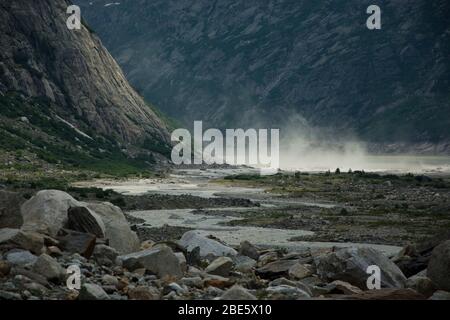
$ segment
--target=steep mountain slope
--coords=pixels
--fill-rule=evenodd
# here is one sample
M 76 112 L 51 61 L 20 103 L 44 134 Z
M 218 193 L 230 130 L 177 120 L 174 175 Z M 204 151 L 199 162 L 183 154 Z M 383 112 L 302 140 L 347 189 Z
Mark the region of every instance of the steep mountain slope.
M 2 32 L 0 39 L 0 127 L 1 131 L 0 148 L 11 151 L 24 149 L 48 160 L 87 164 L 112 159 L 132 159 L 140 158 L 145 162 L 153 162 L 157 159 L 163 159 L 161 153 L 167 154 L 168 146 L 168 132 L 165 124 L 131 87 L 117 64 L 96 36 L 84 25 L 81 30 L 69 30 L 66 25 L 68 1 L 62 0 L 42 0 L 38 1 L 18 0 L 2 0 L 0 4 L 0 28 Z
M 446 0 L 377 1 L 382 10 L 382 30 L 371 31 L 366 28 L 367 8 L 374 1 L 364 0 L 337 1 L 333 0 L 267 0 L 238 0 L 220 1 L 198 0 L 125 0 L 106 6 L 109 0 L 76 0 L 82 7 L 84 17 L 100 36 L 125 71 L 130 81 L 146 97 L 170 115 L 189 125 L 194 119 L 203 120 L 216 127 L 257 126 L 283 126 L 290 122 L 299 127 L 298 119 L 305 119 L 311 126 L 333 128 L 335 132 L 353 133 L 358 137 L 375 144 L 402 143 L 421 145 L 435 151 L 449 150 L 450 128 L 450 2 Z

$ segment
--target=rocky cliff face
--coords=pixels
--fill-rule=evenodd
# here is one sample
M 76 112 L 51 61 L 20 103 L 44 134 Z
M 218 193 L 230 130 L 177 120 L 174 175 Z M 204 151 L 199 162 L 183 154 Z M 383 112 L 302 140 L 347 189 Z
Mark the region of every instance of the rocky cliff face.
M 301 123 L 297 119 L 305 119 L 312 126 L 334 128 L 336 132 L 350 132 L 367 141 L 382 145 L 386 143 L 440 145 L 441 150 L 447 148 L 450 140 L 450 106 L 449 101 L 450 57 L 450 3 L 445 0 L 379 1 L 382 12 L 382 30 L 371 31 L 366 28 L 367 8 L 374 1 L 364 0 L 335 1 L 331 0 L 266 1 L 252 0 L 211 1 L 207 0 L 123 0 L 119 4 L 105 5 L 109 0 L 77 0 L 83 7 L 83 14 L 124 69 L 129 79 L 144 95 L 171 115 L 190 125 L 194 119 L 203 120 L 216 127 L 237 126 L 282 126 L 291 121 L 297 128 Z
M 66 26 L 68 1 L 62 0 L 42 0 L 38 1 L 20 0 L 2 0 L 0 4 L 0 28 L 2 32 L 0 39 L 0 92 L 2 98 L 9 97 L 12 91 L 21 93 L 21 100 L 29 102 L 38 99 L 41 105 L 49 106 L 46 114 L 61 125 L 66 126 L 78 140 L 107 141 L 129 154 L 134 154 L 143 149 L 152 149 L 153 145 L 165 145 L 168 140 L 168 133 L 165 125 L 128 83 L 120 68 L 93 32 L 84 25 L 81 30 L 69 30 Z M 1 115 L 15 111 L 2 106 Z M 10 100 L 6 105 L 14 109 Z M 33 118 L 30 114 L 22 114 L 26 117 Z M 37 125 L 31 120 L 31 125 Z

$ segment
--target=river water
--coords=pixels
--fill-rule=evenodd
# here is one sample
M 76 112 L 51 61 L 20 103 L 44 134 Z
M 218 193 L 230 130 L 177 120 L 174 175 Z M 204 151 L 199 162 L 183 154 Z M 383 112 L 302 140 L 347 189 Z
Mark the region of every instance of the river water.
M 165 225 L 187 227 L 197 230 L 204 235 L 212 235 L 224 241 L 230 245 L 238 245 L 242 241 L 246 240 L 256 245 L 267 247 L 281 247 L 291 250 L 301 249 L 306 247 L 313 248 L 344 247 L 352 246 L 357 247 L 372 247 L 391 255 L 396 253 L 402 248 L 393 246 L 358 243 L 349 243 L 288 241 L 294 237 L 312 235 L 314 232 L 303 230 L 292 230 L 254 227 L 246 226 L 224 226 L 224 222 L 239 219 L 235 216 L 217 215 L 204 215 L 197 213 L 193 213 L 194 209 L 153 210 L 127 212 L 132 216 L 143 219 L 152 227 L 161 227 Z M 298 204 L 310 206 L 333 207 L 334 203 L 319 203 L 282 199 L 267 193 L 262 189 L 254 188 L 232 187 L 214 183 L 210 180 L 233 174 L 253 172 L 258 172 L 256 169 L 237 169 L 179 170 L 166 179 L 155 179 L 129 180 L 120 182 L 114 181 L 97 181 L 93 186 L 100 187 L 104 189 L 112 189 L 122 194 L 137 195 L 148 193 L 175 195 L 187 194 L 202 197 L 231 197 L 246 198 L 261 203 L 261 207 L 281 207 L 292 204 Z M 213 210 L 248 210 L 248 208 L 232 208 L 212 209 Z

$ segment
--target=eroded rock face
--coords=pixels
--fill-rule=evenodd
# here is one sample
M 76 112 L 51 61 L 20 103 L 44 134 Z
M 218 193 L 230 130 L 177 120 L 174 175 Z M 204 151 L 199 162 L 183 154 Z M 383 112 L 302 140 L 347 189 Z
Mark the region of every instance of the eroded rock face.
M 430 279 L 436 284 L 437 288 L 446 291 L 450 291 L 450 240 L 449 240 L 442 243 L 435 248 L 434 249 L 430 261 L 428 265 L 427 274 Z
M 406 282 L 406 278 L 398 267 L 384 255 L 380 252 L 371 248 L 344 248 L 328 254 L 319 256 L 315 258 L 314 262 L 317 269 L 317 273 L 322 279 L 331 280 L 340 280 L 345 281 L 362 289 L 367 289 L 367 280 L 369 276 L 367 272 L 368 267 L 374 265 L 378 266 L 381 271 L 381 286 L 384 288 L 403 288 Z
M 66 27 L 68 1 L 62 0 L 47 0 L 37 1 L 15 0 L 3 0 L 0 9 L 0 29 L 2 30 L 0 59 L 1 63 L 0 82 L 0 93 L 18 89 L 28 97 L 44 97 L 55 106 L 55 114 L 82 130 L 88 130 L 104 137 L 110 137 L 124 146 L 141 147 L 146 139 L 150 141 L 165 143 L 169 141 L 166 126 L 135 91 L 131 88 L 117 64 L 94 33 L 84 26 L 75 32 Z

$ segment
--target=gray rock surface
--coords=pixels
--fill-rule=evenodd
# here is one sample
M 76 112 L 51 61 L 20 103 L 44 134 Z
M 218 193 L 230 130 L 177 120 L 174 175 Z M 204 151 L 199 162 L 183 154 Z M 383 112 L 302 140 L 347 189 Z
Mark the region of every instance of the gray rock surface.
M 368 267 L 374 265 L 378 266 L 381 271 L 381 284 L 382 288 L 403 288 L 406 282 L 406 278 L 398 267 L 384 255 L 380 252 L 371 248 L 345 248 L 339 249 L 334 252 L 316 257 L 314 261 L 317 269 L 317 274 L 322 278 L 328 280 L 341 280 L 349 283 L 363 289 L 367 289 L 367 280 L 370 276 L 367 272 Z
M 67 224 L 68 218 L 67 212 L 70 207 L 75 207 L 83 205 L 65 192 L 57 190 L 41 190 L 34 196 L 23 204 L 21 208 L 21 212 L 24 222 L 22 228 L 25 231 L 31 231 L 43 233 L 52 236 L 56 236 L 59 230 Z
M 127 255 L 123 255 L 118 257 L 122 262 L 124 267 L 132 271 L 140 268 L 144 268 L 150 272 L 157 274 L 161 278 L 167 277 L 176 278 L 182 278 L 182 272 L 179 261 L 171 249 L 168 246 L 162 245 L 157 247 L 133 253 Z
M 450 291 L 450 240 L 444 242 L 439 245 L 433 250 L 431 258 L 428 265 L 427 274 L 430 279 L 436 284 L 437 288 L 446 291 Z
M 211 256 L 214 257 L 229 256 L 233 256 L 237 255 L 237 251 L 232 248 L 225 245 L 215 240 L 206 237 L 200 234 L 196 231 L 187 231 L 182 237 L 178 243 L 183 247 L 189 252 L 193 251 L 195 248 L 200 247 L 200 256 L 203 257 Z
M 87 204 L 87 207 L 95 212 L 102 220 L 104 224 L 106 238 L 109 239 L 109 245 L 118 251 L 119 253 L 124 254 L 130 253 L 139 250 L 140 245 L 139 240 L 135 232 L 132 231 L 129 224 L 120 208 L 107 202 L 102 203 L 91 203 Z

